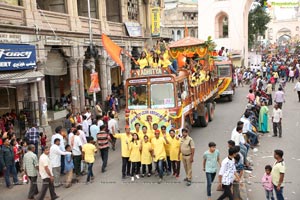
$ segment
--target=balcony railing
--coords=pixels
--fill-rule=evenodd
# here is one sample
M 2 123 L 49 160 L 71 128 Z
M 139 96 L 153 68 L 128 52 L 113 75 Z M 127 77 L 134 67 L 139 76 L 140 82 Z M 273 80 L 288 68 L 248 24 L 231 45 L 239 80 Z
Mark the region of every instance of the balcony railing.
M 108 21 L 109 28 L 109 32 L 113 34 L 114 35 L 120 36 L 124 36 L 125 34 L 125 28 L 123 23 L 109 22 Z
M 57 31 L 61 30 L 66 31 L 70 31 L 71 27 L 70 26 L 70 19 L 68 14 L 61 13 L 48 11 L 44 10 L 40 10 L 41 17 L 43 29 L 52 29 Z
M 0 3 L 0 24 L 6 24 L 23 26 L 26 24 L 25 20 L 24 7 L 18 6 L 14 6 L 6 4 Z
M 101 21 L 98 19 L 92 19 L 92 29 L 93 33 L 97 34 L 101 34 L 102 30 L 101 29 Z M 79 18 L 81 22 L 81 28 L 80 32 L 89 32 L 89 19 L 86 17 L 82 17 L 80 16 Z

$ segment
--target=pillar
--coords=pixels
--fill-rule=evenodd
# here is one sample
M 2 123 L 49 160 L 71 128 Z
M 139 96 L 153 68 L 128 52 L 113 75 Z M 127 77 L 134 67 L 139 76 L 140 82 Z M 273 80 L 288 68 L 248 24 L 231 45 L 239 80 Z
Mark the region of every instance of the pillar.
M 103 49 L 103 51 L 100 57 L 100 77 L 101 81 L 100 85 L 102 94 L 102 99 L 103 103 L 105 101 L 107 96 L 109 95 L 108 86 L 107 69 L 107 60 L 108 58 L 106 53 Z
M 39 113 L 40 109 L 40 105 L 38 99 L 38 91 L 37 84 L 35 81 L 34 83 L 30 83 L 30 101 L 36 106 L 34 111 L 33 112 L 36 118 L 36 120 L 32 123 L 36 123 L 39 127 L 40 123 L 40 111 Z
M 85 59 L 81 58 L 79 59 L 78 59 L 77 63 L 78 83 L 78 90 L 80 106 L 80 111 L 83 111 L 85 107 L 85 101 L 84 90 L 84 86 L 83 69 L 83 60 Z
M 72 107 L 72 112 L 75 113 L 80 111 L 80 102 L 78 86 L 78 74 L 77 70 L 78 58 L 74 58 L 72 57 L 68 59 L 67 60 L 69 69 L 70 77 L 70 87 L 71 91 Z

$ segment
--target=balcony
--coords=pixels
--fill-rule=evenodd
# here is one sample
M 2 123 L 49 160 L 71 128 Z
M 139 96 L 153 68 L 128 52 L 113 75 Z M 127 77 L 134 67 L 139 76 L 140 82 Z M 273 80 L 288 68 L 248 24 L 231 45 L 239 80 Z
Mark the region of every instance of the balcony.
M 113 35 L 120 36 L 125 36 L 125 27 L 123 23 L 111 22 L 110 21 L 108 22 L 109 28 L 109 33 Z
M 101 26 L 101 21 L 98 19 L 92 19 L 92 30 L 94 34 L 100 34 L 102 33 Z M 89 31 L 89 19 L 86 17 L 80 17 L 82 16 L 79 17 L 81 24 L 81 32 L 88 33 Z
M 48 11 L 44 10 L 40 10 L 41 17 L 42 23 L 42 28 L 51 30 L 52 29 L 56 31 L 70 31 L 70 22 L 69 15 L 67 14 L 55 12 Z
M 6 4 L 0 3 L 0 24 L 5 24 L 22 26 L 26 25 L 25 16 L 25 12 L 23 7 L 19 6 L 14 6 Z

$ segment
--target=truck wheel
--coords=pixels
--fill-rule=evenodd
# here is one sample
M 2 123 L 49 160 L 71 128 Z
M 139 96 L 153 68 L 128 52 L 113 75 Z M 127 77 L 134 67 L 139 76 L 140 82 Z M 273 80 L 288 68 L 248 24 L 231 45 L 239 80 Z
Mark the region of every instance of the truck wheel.
M 212 121 L 214 117 L 215 106 L 214 103 L 208 103 L 207 106 L 208 113 L 209 117 L 209 121 Z
M 204 107 L 204 115 L 203 116 L 199 116 L 199 120 L 200 120 L 201 127 L 206 127 L 208 125 L 209 121 L 209 116 L 207 107 Z
M 231 95 L 228 95 L 228 101 L 231 102 L 232 102 L 233 98 L 233 97 L 232 93 Z

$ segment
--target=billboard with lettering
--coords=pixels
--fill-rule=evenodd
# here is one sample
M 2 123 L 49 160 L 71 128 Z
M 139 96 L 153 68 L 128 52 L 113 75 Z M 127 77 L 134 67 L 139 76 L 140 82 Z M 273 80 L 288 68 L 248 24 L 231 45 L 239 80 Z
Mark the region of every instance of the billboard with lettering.
M 160 17 L 161 19 L 160 12 L 160 8 L 158 7 L 153 7 L 151 10 L 151 35 L 154 37 L 159 37 L 160 35 Z
M 35 47 L 34 45 L 16 44 L 0 44 L 0 71 L 24 70 L 33 69 L 36 65 L 36 54 Z

